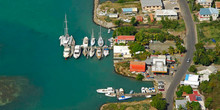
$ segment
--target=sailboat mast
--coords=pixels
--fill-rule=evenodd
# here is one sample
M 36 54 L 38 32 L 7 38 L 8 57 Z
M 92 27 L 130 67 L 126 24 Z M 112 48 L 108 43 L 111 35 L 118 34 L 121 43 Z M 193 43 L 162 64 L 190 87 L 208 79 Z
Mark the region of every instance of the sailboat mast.
M 94 33 L 92 28 L 92 38 L 94 38 Z
M 101 36 L 101 25 L 100 27 L 100 38 Z
M 65 24 L 64 33 L 66 36 L 68 33 L 68 32 L 67 19 L 66 13 L 65 15 L 65 22 L 64 20 Z

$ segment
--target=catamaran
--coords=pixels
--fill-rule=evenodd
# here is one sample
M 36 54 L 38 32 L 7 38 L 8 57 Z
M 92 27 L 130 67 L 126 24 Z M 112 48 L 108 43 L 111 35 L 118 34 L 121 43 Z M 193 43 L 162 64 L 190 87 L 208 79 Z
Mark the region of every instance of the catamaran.
M 102 51 L 101 48 L 97 48 L 96 53 L 97 58 L 100 59 L 101 59 L 102 55 Z
M 89 55 L 91 57 L 93 57 L 95 53 L 95 49 L 91 46 L 90 48 Z
M 100 30 L 98 42 L 98 44 L 101 48 L 104 44 L 104 42 L 101 35 L 101 27 L 100 25 Z
M 75 51 L 74 52 L 73 57 L 77 59 L 77 57 L 78 59 L 81 53 L 81 49 L 80 45 L 76 45 L 75 47 Z
M 90 42 L 91 46 L 95 45 L 95 41 L 93 29 L 92 28 L 92 32 L 91 41 Z

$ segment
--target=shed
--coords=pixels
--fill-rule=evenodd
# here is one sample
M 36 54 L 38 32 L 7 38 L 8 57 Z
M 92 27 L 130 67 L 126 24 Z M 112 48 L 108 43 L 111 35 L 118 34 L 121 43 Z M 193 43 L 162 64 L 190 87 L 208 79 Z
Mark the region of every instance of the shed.
M 145 72 L 146 70 L 146 66 L 145 62 L 139 61 L 131 61 L 130 64 L 130 71 L 141 72 Z

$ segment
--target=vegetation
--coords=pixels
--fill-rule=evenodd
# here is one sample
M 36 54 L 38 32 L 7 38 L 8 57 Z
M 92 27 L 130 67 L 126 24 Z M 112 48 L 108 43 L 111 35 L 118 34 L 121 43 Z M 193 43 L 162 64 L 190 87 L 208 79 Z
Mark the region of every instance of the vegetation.
M 187 70 L 190 72 L 197 72 L 197 69 L 195 65 L 191 65 L 189 69 Z
M 172 56 L 175 52 L 175 51 L 174 47 L 171 46 L 167 49 L 169 49 L 168 51 Z
M 123 21 L 119 19 L 119 20 L 114 21 L 114 24 L 118 26 L 121 26 L 123 23 Z
M 166 17 L 165 16 L 165 20 L 162 16 L 161 24 L 162 22 L 163 29 L 172 29 L 176 31 L 183 31 L 185 29 L 185 25 L 183 21 L 184 20 L 171 20 Z
M 192 94 L 193 92 L 193 91 L 192 87 L 188 85 L 189 86 L 183 86 L 185 85 L 179 87 L 177 92 L 176 93 L 177 97 L 181 97 L 184 91 L 185 92 L 188 94 Z
M 118 0 L 117 3 L 123 3 L 128 2 L 137 1 L 139 0 Z
M 210 49 L 206 49 L 204 48 L 204 44 L 200 43 L 199 43 L 195 45 L 196 49 L 195 53 L 194 51 L 194 56 L 193 60 L 195 64 L 201 64 L 207 66 L 214 62 L 216 60 L 217 56 L 216 52 L 214 50 Z
M 219 87 L 220 83 L 220 72 L 219 72 L 215 74 L 212 74 L 209 76 L 210 80 L 208 81 L 202 81 L 204 82 L 200 83 L 199 88 L 200 92 L 204 95 L 206 99 L 205 102 L 205 106 L 209 108 L 210 109 L 219 109 L 220 107 L 220 103 L 219 105 L 220 99 L 220 85 Z
M 135 35 L 137 32 L 136 28 L 132 26 L 128 26 L 130 27 L 119 27 L 114 31 L 113 36 L 114 37 L 120 35 Z
M 194 102 L 189 103 L 191 102 L 187 102 L 186 106 L 187 110 L 201 110 L 201 107 L 199 103 L 200 102 L 196 102 L 192 101 Z
M 131 20 L 130 24 L 134 26 L 137 26 L 138 24 L 138 22 L 135 17 L 132 17 Z
M 148 56 L 152 55 L 151 54 L 150 52 L 145 51 L 142 53 L 138 54 L 134 54 L 134 58 L 138 59 L 139 60 L 146 60 Z
M 130 53 L 133 54 L 136 52 L 141 51 L 145 51 L 145 50 L 144 46 L 136 42 L 133 42 L 129 43 L 129 45 Z
M 158 94 L 152 98 L 152 100 L 151 105 L 159 110 L 165 110 L 166 108 L 166 103 L 167 105 L 166 99 L 165 101 L 162 97 L 162 93 Z
M 189 0 L 189 7 L 191 12 L 195 11 L 199 11 L 201 7 L 202 8 L 204 7 L 199 4 L 197 4 L 196 5 L 195 0 Z
M 136 76 L 136 80 L 143 81 L 141 80 L 145 77 L 141 74 L 139 74 Z

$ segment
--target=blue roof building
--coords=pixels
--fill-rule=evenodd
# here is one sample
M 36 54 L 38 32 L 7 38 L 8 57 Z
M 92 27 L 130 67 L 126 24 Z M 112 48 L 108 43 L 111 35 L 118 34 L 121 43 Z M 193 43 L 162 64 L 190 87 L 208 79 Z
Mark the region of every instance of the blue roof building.
M 138 9 L 136 8 L 122 8 L 123 13 L 137 13 Z
M 219 14 L 219 11 L 217 9 L 213 8 L 200 8 L 199 15 L 198 17 L 200 21 L 206 21 L 210 20 L 211 15 L 212 17 L 213 18 L 211 19 L 216 20 Z

